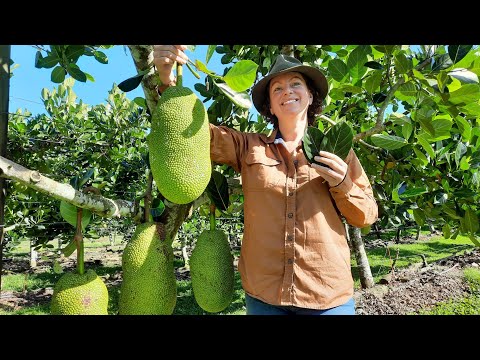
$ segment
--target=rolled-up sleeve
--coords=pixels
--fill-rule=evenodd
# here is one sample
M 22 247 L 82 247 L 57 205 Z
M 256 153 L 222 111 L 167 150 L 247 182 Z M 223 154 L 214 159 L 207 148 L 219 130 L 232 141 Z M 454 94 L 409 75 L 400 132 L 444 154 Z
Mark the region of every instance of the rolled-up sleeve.
M 210 123 L 210 133 L 211 139 L 210 144 L 211 160 L 217 163 L 231 165 L 235 171 L 240 172 L 241 170 L 241 160 L 247 148 L 247 138 L 244 133 L 235 130 L 225 126 L 216 126 Z
M 374 223 L 378 217 L 378 207 L 373 195 L 373 190 L 366 174 L 361 164 L 353 150 L 352 149 L 346 159 L 348 166 L 347 174 L 342 183 L 329 189 L 332 196 L 338 209 L 345 218 L 348 223 L 359 228 L 365 227 Z

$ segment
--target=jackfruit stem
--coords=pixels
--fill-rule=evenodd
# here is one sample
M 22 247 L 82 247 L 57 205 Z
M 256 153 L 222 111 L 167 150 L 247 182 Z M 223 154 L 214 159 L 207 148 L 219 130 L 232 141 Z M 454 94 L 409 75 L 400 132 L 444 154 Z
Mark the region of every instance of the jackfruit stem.
M 177 74 L 176 86 L 183 86 L 183 69 L 182 65 L 177 62 L 176 72 Z
M 81 275 L 85 274 L 84 273 L 84 246 L 82 230 L 82 208 L 77 207 L 77 221 L 76 232 L 74 236 L 75 244 L 76 242 L 77 254 L 77 272 Z
M 215 211 L 216 209 L 215 204 L 210 204 L 210 230 L 212 231 L 216 229 L 216 222 Z

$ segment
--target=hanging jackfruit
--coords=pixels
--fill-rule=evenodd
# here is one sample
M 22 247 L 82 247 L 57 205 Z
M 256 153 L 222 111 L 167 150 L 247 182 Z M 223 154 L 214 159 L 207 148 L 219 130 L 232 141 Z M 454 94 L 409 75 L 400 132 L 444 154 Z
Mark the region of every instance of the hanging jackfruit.
M 124 249 L 122 256 L 122 262 L 123 280 L 120 288 L 119 315 L 169 315 L 173 313 L 176 303 L 177 289 L 173 261 L 173 250 L 170 241 L 165 238 L 164 224 L 151 222 L 138 225 L 134 233 Z
M 151 131 L 147 139 L 149 150 L 149 159 L 153 177 L 160 192 L 168 200 L 177 204 L 186 204 L 198 198 L 203 192 L 208 184 L 211 174 L 210 145 L 210 134 L 208 117 L 205 107 L 198 97 L 188 87 L 176 86 L 171 86 L 164 91 L 157 105 L 152 118 Z
M 234 271 L 233 258 L 228 240 L 225 233 L 217 229 L 215 230 L 204 230 L 200 235 L 195 245 L 190 258 L 190 272 L 193 291 L 195 299 L 198 304 L 203 310 L 213 313 L 222 311 L 230 304 L 233 298 L 234 290 Z
M 62 275 L 55 285 L 51 301 L 51 315 L 107 315 L 108 301 L 109 297 L 107 288 L 102 279 L 98 276 L 94 270 L 90 269 L 83 274 L 69 272 Z

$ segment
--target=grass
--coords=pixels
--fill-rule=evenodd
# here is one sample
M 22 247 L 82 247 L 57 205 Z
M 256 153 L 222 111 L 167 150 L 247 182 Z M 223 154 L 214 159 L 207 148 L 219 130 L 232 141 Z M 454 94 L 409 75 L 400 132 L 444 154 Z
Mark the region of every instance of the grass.
M 408 267 L 414 263 L 420 263 L 425 259 L 426 263 L 430 263 L 455 254 L 461 254 L 466 251 L 475 248 L 475 246 L 468 237 L 458 235 L 457 240 L 445 239 L 442 237 L 433 237 L 425 241 L 419 241 L 415 243 L 401 244 L 396 244 L 385 247 L 368 249 L 367 254 L 372 274 L 376 283 L 384 276 L 390 272 L 394 261 L 396 269 Z M 356 288 L 360 288 L 359 272 L 355 258 L 352 258 L 352 272 Z
M 469 238 L 458 236 L 456 240 L 447 240 L 441 237 L 435 237 L 414 243 L 394 244 L 386 247 L 366 249 L 372 273 L 376 282 L 389 273 L 394 262 L 397 269 L 406 267 L 414 263 L 425 261 L 430 263 L 455 254 L 460 254 L 475 247 Z M 472 295 L 465 299 L 439 304 L 433 309 L 421 314 L 480 314 L 480 271 L 473 269 L 465 269 L 465 277 L 472 288 Z M 46 288 L 52 288 L 62 274 L 55 274 L 51 268 L 41 273 L 7 274 L 2 276 L 2 291 L 28 292 Z M 173 315 L 202 315 L 209 314 L 199 307 L 194 298 L 190 280 L 177 280 L 177 302 Z M 242 288 L 239 274 L 236 271 L 235 276 L 234 296 L 231 304 L 221 313 L 210 315 L 245 315 L 244 292 Z M 14 310 L 0 308 L 0 314 L 19 315 L 44 315 L 49 314 L 49 303 L 43 303 L 36 305 Z M 117 315 L 120 285 L 108 285 L 109 296 L 108 315 Z M 117 274 L 121 273 L 121 266 L 104 264 L 100 266 L 92 266 L 98 275 L 106 279 Z M 86 252 L 90 249 L 106 248 L 105 241 L 89 242 L 85 242 Z M 352 257 L 352 272 L 355 282 L 355 286 L 359 288 L 358 268 L 354 257 Z M 184 267 L 183 259 L 175 257 L 175 268 Z M 20 252 L 15 256 L 28 258 L 28 251 L 24 253 Z M 234 254 L 238 257 L 238 251 Z

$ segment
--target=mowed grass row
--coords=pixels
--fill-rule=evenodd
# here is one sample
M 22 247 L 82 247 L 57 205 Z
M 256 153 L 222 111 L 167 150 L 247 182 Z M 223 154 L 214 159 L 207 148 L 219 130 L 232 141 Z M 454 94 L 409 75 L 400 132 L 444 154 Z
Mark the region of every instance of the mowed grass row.
M 376 283 L 391 270 L 393 263 L 396 270 L 407 267 L 415 263 L 424 262 L 431 263 L 456 254 L 460 254 L 475 247 L 467 237 L 459 236 L 455 240 L 433 237 L 426 240 L 410 243 L 389 244 L 384 247 L 367 248 L 367 254 L 374 279 Z M 2 292 L 9 291 L 28 293 L 41 291 L 53 287 L 62 274 L 53 272 L 53 267 L 49 266 L 44 271 L 28 272 L 17 274 L 7 274 L 2 277 Z M 446 304 L 438 304 L 438 308 L 424 313 L 440 314 L 447 313 L 480 314 L 480 298 L 478 294 L 480 287 L 480 271 L 473 269 L 466 269 L 465 273 L 466 279 L 472 287 L 473 295 L 468 298 Z M 118 311 L 118 304 L 121 276 L 121 263 L 113 264 L 107 262 L 101 266 L 89 262 L 85 268 L 93 268 L 97 273 L 106 282 L 109 293 L 109 301 L 108 314 L 115 315 Z M 195 301 L 191 285 L 190 278 L 180 275 L 177 281 L 177 302 L 173 315 L 201 315 L 207 313 L 199 307 Z M 223 312 L 214 315 L 238 315 L 245 314 L 244 295 L 238 272 L 235 272 L 235 288 L 233 301 Z M 15 309 L 0 308 L 0 314 L 46 315 L 50 313 L 48 300 L 34 304 L 28 304 Z M 107 238 L 94 241 L 85 241 L 85 247 L 86 259 L 91 252 L 113 250 Z M 352 272 L 355 282 L 355 288 L 360 289 L 357 264 L 354 257 L 352 257 Z M 28 243 L 25 248 L 19 247 L 14 260 L 28 259 Z M 174 265 L 177 270 L 184 267 L 183 258 L 176 256 Z M 124 244 L 117 240 L 114 246 L 119 253 Z M 238 258 L 238 251 L 234 251 L 234 255 Z

